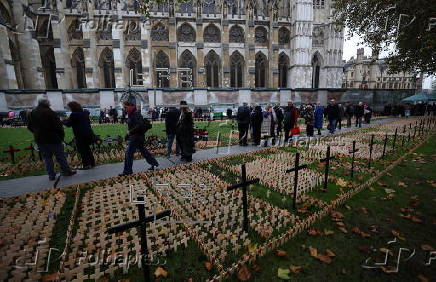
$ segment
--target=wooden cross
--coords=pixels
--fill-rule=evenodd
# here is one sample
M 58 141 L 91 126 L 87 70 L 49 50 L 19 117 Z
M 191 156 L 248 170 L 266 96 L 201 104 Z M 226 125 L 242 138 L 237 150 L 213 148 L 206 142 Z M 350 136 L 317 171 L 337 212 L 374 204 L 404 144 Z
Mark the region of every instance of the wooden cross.
M 4 153 L 8 153 L 10 154 L 12 163 L 15 164 L 15 152 L 17 152 L 21 150 L 16 148 L 15 148 L 11 145 L 9 145 L 8 149 L 2 152 Z
M 228 187 L 226 191 L 236 190 L 234 189 L 242 188 L 243 194 L 243 225 L 244 231 L 248 233 L 248 208 L 247 191 L 247 187 L 252 184 L 258 183 L 259 179 L 258 178 L 251 180 L 247 181 L 246 172 L 246 165 L 245 163 L 241 165 L 242 181 L 242 182 L 233 185 Z
M 395 131 L 394 138 L 392 147 L 393 151 L 395 148 L 397 136 L 398 130 L 398 129 L 397 127 Z
M 351 178 L 355 177 L 354 176 L 354 169 L 355 153 L 360 150 L 358 149 L 356 149 L 356 141 L 354 140 L 353 142 L 352 149 L 349 153 L 353 154 L 352 155 L 351 170 Z
M 107 233 L 111 234 L 123 232 L 132 228 L 137 227 L 139 228 L 140 241 L 141 251 L 141 265 L 143 268 L 144 281 L 150 281 L 150 270 L 149 265 L 147 262 L 148 256 L 147 237 L 146 228 L 146 224 L 171 215 L 171 211 L 167 210 L 151 216 L 145 216 L 144 196 L 142 195 L 137 197 L 138 203 L 137 204 L 139 219 L 134 221 L 118 225 L 107 229 Z
M 373 149 L 374 139 L 374 135 L 372 135 L 371 138 L 369 148 L 369 153 L 368 168 L 372 167 L 371 166 L 372 156 Z
M 407 143 L 409 144 L 410 142 L 411 134 L 409 130 Z
M 29 146 L 24 148 L 26 150 L 30 150 L 31 154 L 31 157 L 32 161 L 35 161 L 35 155 L 34 153 L 35 149 L 33 145 L 33 144 L 32 142 Z
M 334 156 L 330 156 L 330 146 L 328 146 L 327 149 L 326 157 L 320 160 L 321 163 L 325 162 L 325 168 L 324 183 L 323 188 L 326 193 L 327 191 L 328 178 L 329 168 L 330 160 L 337 158 Z
M 416 133 L 417 129 L 415 125 L 414 129 L 414 133 L 412 139 L 415 140 Z
M 298 174 L 299 170 L 307 168 L 308 166 L 307 164 L 303 165 L 299 165 L 300 153 L 297 152 L 295 158 L 295 164 L 294 168 L 287 170 L 286 169 L 286 173 L 295 172 L 294 177 L 294 188 L 293 205 L 293 209 L 296 210 L 297 189 L 298 185 Z
M 383 149 L 382 158 L 386 157 L 385 156 L 386 151 L 386 147 L 388 139 L 388 136 L 386 132 L 385 136 Z

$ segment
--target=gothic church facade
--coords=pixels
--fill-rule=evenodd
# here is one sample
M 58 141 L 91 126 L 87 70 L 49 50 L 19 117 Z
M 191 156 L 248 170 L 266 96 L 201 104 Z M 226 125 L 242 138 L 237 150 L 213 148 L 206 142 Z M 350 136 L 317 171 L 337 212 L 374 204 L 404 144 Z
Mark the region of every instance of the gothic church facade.
M 286 88 L 299 89 L 340 88 L 342 83 L 342 67 L 343 33 L 329 20 L 332 13 L 331 0 L 203 0 L 180 3 L 170 0 L 166 3 L 152 5 L 149 16 L 145 18 L 135 0 L 45 0 L 0 0 L 0 89 L 75 89 L 98 88 L 127 88 L 130 82 L 145 88 L 159 87 L 164 88 L 206 87 L 211 88 Z

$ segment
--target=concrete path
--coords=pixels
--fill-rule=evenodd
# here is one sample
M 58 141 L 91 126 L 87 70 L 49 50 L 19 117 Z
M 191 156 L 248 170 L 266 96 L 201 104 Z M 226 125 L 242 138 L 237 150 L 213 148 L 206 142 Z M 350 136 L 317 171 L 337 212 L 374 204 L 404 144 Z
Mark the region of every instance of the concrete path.
M 8 180 L 0 181 L 0 198 L 12 197 L 23 194 L 45 190 L 53 187 L 54 181 L 49 181 L 47 175 L 31 176 Z M 64 187 L 108 178 L 116 176 L 123 171 L 123 162 L 98 166 L 91 170 L 79 171 L 73 177 L 61 177 L 57 187 Z M 197 151 L 193 156 L 193 162 L 214 158 L 231 154 L 236 154 L 246 152 L 250 152 L 262 149 L 262 147 L 249 146 L 243 147 L 237 145 L 228 147 L 220 147 L 218 153 L 215 148 Z M 171 167 L 183 164 L 178 157 L 172 156 L 171 158 L 161 157 L 157 158 L 159 165 L 158 169 Z M 143 159 L 134 161 L 133 168 L 134 173 L 142 172 L 150 166 Z M 396 120 L 395 118 L 373 121 L 370 125 L 362 124 L 362 128 L 377 124 L 384 123 Z M 340 132 L 346 132 L 355 129 L 354 126 L 350 128 L 343 128 Z M 321 136 L 328 135 L 327 130 L 323 130 Z

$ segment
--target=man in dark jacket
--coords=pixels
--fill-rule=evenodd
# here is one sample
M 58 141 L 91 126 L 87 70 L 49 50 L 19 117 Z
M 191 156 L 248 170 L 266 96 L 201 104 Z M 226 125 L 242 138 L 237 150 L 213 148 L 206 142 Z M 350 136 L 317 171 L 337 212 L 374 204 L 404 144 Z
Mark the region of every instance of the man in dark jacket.
M 334 99 L 332 99 L 326 109 L 326 114 L 329 121 L 328 129 L 331 134 L 335 133 L 336 124 L 339 118 L 340 114 L 339 106 L 336 103 Z
M 170 107 L 166 114 L 165 119 L 165 124 L 167 139 L 167 154 L 166 152 L 167 157 L 170 157 L 172 151 L 172 147 L 175 139 L 176 137 L 177 124 L 179 120 L 180 116 L 180 110 L 174 107 Z M 179 145 L 176 140 L 176 155 L 180 155 L 180 149 Z
M 255 106 L 253 112 L 252 112 L 250 117 L 252 130 L 253 132 L 253 144 L 254 146 L 258 146 L 260 145 L 261 133 L 261 127 L 263 120 L 263 115 L 262 111 L 261 106 Z
M 146 124 L 151 124 L 145 121 L 140 112 L 135 105 L 127 101 L 122 104 L 127 113 L 128 119 L 127 118 L 128 130 L 128 145 L 126 151 L 125 157 L 124 168 L 123 173 L 119 176 L 123 176 L 132 174 L 133 172 L 132 168 L 133 164 L 134 153 L 139 150 L 141 154 L 151 166 L 148 170 L 152 170 L 159 165 L 157 161 L 151 153 L 146 149 L 145 144 L 145 134 L 148 129 Z
M 250 110 L 247 104 L 248 103 L 243 103 L 243 106 L 238 107 L 237 115 L 237 119 L 239 135 L 239 145 L 244 146 L 248 146 L 247 141 L 248 133 L 250 122 Z
M 27 128 L 33 133 L 36 142 L 44 160 L 47 172 L 49 176 L 49 180 L 54 181 L 56 177 L 56 173 L 54 170 L 53 155 L 54 155 L 62 170 L 61 176 L 71 176 L 77 173 L 73 169 L 72 171 L 65 157 L 63 141 L 65 135 L 62 123 L 56 113 L 50 108 L 50 104 L 48 100 L 43 99 L 38 101 L 38 106 L 28 115 L 28 124 Z
M 362 102 L 359 102 L 358 105 L 355 106 L 355 110 L 354 111 L 356 119 L 356 128 L 357 126 L 361 127 L 362 121 L 362 119 L 364 115 L 364 107 Z
M 277 136 L 280 136 L 281 132 L 283 128 L 283 124 L 284 116 L 283 112 L 280 106 L 279 105 L 275 105 L 273 109 L 275 112 L 277 119 Z
M 354 115 L 354 109 L 353 105 L 352 105 L 348 102 L 346 103 L 345 112 L 345 116 L 347 120 L 347 127 L 351 127 L 351 122 L 352 118 Z
M 284 122 L 283 120 L 285 134 L 285 138 L 284 142 L 288 142 L 289 138 L 289 134 L 291 129 L 296 127 L 297 126 L 298 114 L 298 110 L 294 107 L 293 102 L 290 101 L 284 111 Z
M 180 118 L 177 124 L 177 130 L 176 137 L 180 147 L 181 153 L 181 160 L 187 162 L 191 162 L 193 153 L 195 153 L 194 132 L 193 126 L 194 126 L 193 122 L 192 113 L 189 108 L 186 101 L 180 101 Z

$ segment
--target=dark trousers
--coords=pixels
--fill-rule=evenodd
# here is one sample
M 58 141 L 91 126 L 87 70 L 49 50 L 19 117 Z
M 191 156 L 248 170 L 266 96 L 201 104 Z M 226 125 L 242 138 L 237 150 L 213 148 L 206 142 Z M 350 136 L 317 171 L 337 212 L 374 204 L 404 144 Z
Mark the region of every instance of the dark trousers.
M 351 127 L 352 120 L 352 116 L 347 116 L 347 127 Z
M 130 136 L 130 137 L 126 151 L 125 156 L 124 169 L 123 173 L 126 174 L 132 174 L 133 172 L 132 167 L 133 165 L 134 153 L 139 150 L 141 154 L 149 164 L 154 166 L 158 166 L 158 162 L 157 161 L 151 153 L 146 149 L 145 144 L 145 137 L 143 136 Z
M 369 115 L 365 115 L 364 117 L 365 123 L 370 124 L 370 122 L 371 116 Z
M 307 136 L 313 137 L 314 135 L 314 126 L 311 124 L 306 124 L 306 130 Z
M 341 118 L 337 120 L 336 126 L 340 131 L 342 128 L 342 118 Z
M 176 138 L 176 134 L 175 133 L 173 134 L 167 134 L 167 156 L 170 156 L 172 152 L 172 147 L 174 142 Z M 180 154 L 180 147 L 177 141 L 176 142 L 176 154 Z
M 54 169 L 53 157 L 54 155 L 61 168 L 62 173 L 69 173 L 71 170 L 66 159 L 65 153 L 64 150 L 64 146 L 61 142 L 56 144 L 38 144 L 38 147 L 44 160 L 46 169 L 49 176 L 54 178 L 56 175 Z
M 361 127 L 362 123 L 362 116 L 357 116 L 356 119 L 356 128 L 357 126 Z
M 256 145 L 260 145 L 261 135 L 261 125 L 256 125 L 254 126 L 253 127 L 253 144 Z
M 284 126 L 284 138 L 285 136 L 284 142 L 287 142 L 288 141 L 290 137 L 292 138 L 292 136 L 290 136 L 289 137 L 291 128 L 294 128 L 290 126 Z
M 329 119 L 329 123 L 328 127 L 329 131 L 331 134 L 335 133 L 336 126 L 337 120 L 335 119 Z
M 95 160 L 92 152 L 90 146 L 90 142 L 89 142 L 85 140 L 79 140 L 81 139 L 77 140 L 76 139 L 76 143 L 77 149 L 81 157 L 82 163 L 84 167 L 91 166 L 95 166 Z
M 249 124 L 244 124 L 238 123 L 239 139 L 239 145 L 247 145 L 247 141 L 249 126 Z
M 277 136 L 281 136 L 282 128 L 281 124 L 280 123 L 279 121 L 277 128 L 276 133 Z

